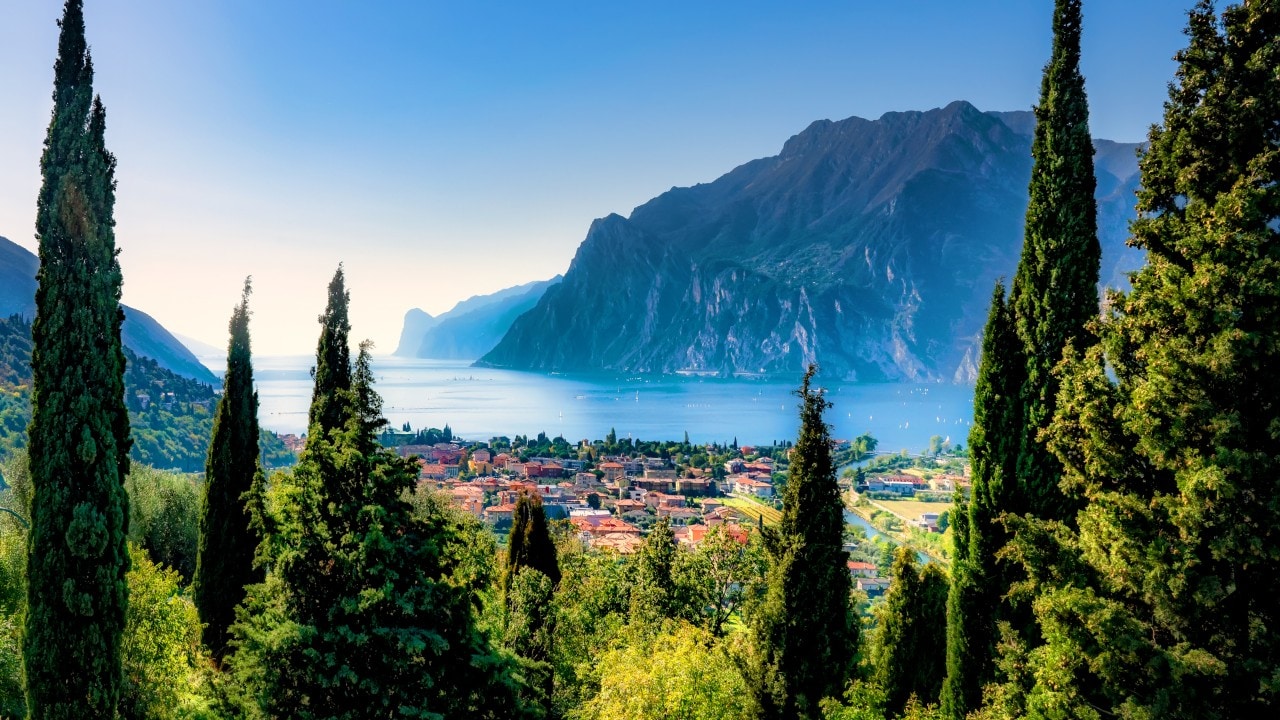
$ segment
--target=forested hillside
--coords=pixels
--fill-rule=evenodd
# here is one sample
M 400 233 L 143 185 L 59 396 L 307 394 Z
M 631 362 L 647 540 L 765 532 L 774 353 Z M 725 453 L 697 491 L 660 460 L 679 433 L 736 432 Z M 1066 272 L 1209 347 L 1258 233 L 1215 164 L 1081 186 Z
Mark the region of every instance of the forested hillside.
M 203 472 L 212 426 L 212 411 L 219 396 L 211 386 L 179 375 L 162 367 L 153 359 L 139 356 L 125 347 L 126 366 L 125 379 L 126 397 L 133 443 L 131 454 L 133 460 L 153 467 L 194 472 Z M 0 319 L 0 455 L 26 445 L 26 427 L 30 421 L 31 347 L 31 325 L 19 315 Z M 273 433 L 263 430 L 260 442 L 267 467 L 283 467 L 293 464 L 293 455 Z

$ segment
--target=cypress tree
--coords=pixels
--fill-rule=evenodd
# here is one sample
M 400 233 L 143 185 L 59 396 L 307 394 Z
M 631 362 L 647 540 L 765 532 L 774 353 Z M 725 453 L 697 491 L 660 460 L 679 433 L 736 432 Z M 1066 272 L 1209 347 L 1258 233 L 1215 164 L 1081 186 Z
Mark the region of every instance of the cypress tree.
M 241 300 L 234 310 L 229 325 L 230 336 L 223 394 L 216 408 L 206 468 L 206 478 L 200 525 L 200 537 L 193 591 L 194 601 L 204 625 L 202 640 L 219 662 L 227 652 L 228 629 L 235 620 L 235 608 L 244 598 L 243 587 L 263 581 L 265 573 L 255 566 L 255 554 L 262 539 L 254 517 L 259 515 L 265 477 L 259 462 L 258 396 L 253 388 L 248 301 L 251 290 L 250 279 L 246 279 Z
M 55 63 L 54 106 L 41 161 L 42 185 L 38 198 L 36 223 L 40 261 L 32 337 L 33 386 L 29 457 L 33 493 L 28 541 L 28 601 L 23 649 L 29 718 L 113 717 L 118 703 L 122 679 L 120 650 L 127 600 L 127 497 L 122 483 L 129 467 L 128 419 L 124 401 L 124 357 L 119 334 L 123 316 L 119 305 L 121 278 L 114 241 L 114 158 L 105 148 L 105 109 L 92 94 L 93 69 L 86 45 L 81 1 L 66 1 Z
M 770 564 L 765 599 L 753 624 L 755 655 L 750 682 L 764 718 L 821 718 L 819 703 L 823 698 L 840 696 L 850 676 L 858 641 L 858 627 L 850 606 L 851 581 L 842 542 L 844 524 L 843 509 L 831 456 L 830 431 L 822 416 L 830 405 L 823 391 L 810 388 L 817 367 L 809 366 L 797 395 L 801 398 L 799 438 L 792 451 L 781 525 L 777 531 L 764 530 Z
M 947 717 L 960 719 L 980 706 L 983 686 L 993 680 L 996 630 L 1000 599 L 1010 581 L 1011 571 L 1006 565 L 998 565 L 996 555 L 1009 536 L 999 519 L 1016 489 L 1016 466 L 1020 441 L 1019 396 L 1023 363 L 1010 307 L 1006 305 L 1003 285 L 996 283 L 983 338 L 981 361 L 974 396 L 974 418 L 969 437 L 972 478 L 970 499 L 956 506 L 952 578 L 947 605 L 946 677 L 941 696 L 941 709 Z
M 1280 603 L 1280 378 L 1273 369 L 1280 354 L 1280 54 L 1280 5 L 1273 1 L 1231 5 L 1219 18 L 1206 0 L 1190 13 L 1188 49 L 1182 50 L 1161 126 L 1154 127 L 1140 165 L 1139 219 L 1131 225 L 1133 243 L 1148 251 L 1148 264 L 1132 277 L 1132 291 L 1110 298 L 1111 313 L 1098 325 L 1099 343 L 1070 355 L 1050 443 L 1071 481 L 1089 500 L 1076 533 L 1049 533 L 1064 555 L 1078 563 L 1056 577 L 1035 606 L 1048 644 L 1031 653 L 1032 674 L 1040 680 L 1027 699 L 1029 713 L 1215 718 L 1273 717 L 1280 711 Z
M 540 496 L 535 493 L 521 493 L 517 500 L 513 514 L 512 526 L 509 532 L 504 584 L 504 592 L 509 589 L 511 580 L 523 567 L 536 570 L 549 577 L 553 586 L 559 583 L 561 575 L 559 568 L 556 548 L 549 531 L 545 512 Z
M 1015 502 L 1003 509 L 1049 519 L 1069 519 L 1077 506 L 1060 491 L 1061 466 L 1038 437 L 1053 418 L 1059 385 L 1051 370 L 1060 361 L 1065 345 L 1082 340 L 1087 322 L 1098 314 L 1097 287 L 1100 257 L 1096 223 L 1095 177 L 1084 82 L 1079 70 L 1081 21 L 1080 0 L 1056 0 L 1053 18 L 1053 44 L 1051 58 L 1044 70 L 1032 149 L 1033 163 L 1022 253 L 1009 296 L 1025 361 L 1024 382 L 1021 393 L 1021 444 L 1017 465 L 1018 489 Z
M 676 618 L 680 609 L 677 590 L 673 573 L 676 557 L 675 537 L 668 518 L 664 517 L 658 519 L 635 558 L 635 576 L 631 594 L 631 614 L 655 626 L 663 618 Z
M 312 371 L 313 383 L 313 395 L 308 418 L 309 432 L 313 432 L 316 425 L 323 434 L 343 426 L 344 410 L 341 406 L 341 393 L 351 389 L 352 377 L 349 340 L 350 326 L 348 316 L 349 294 L 345 287 L 344 269 L 340 264 L 328 287 L 328 298 L 325 311 L 319 318 L 322 330 L 318 343 L 316 364 Z
M 946 628 L 946 602 L 948 582 L 944 573 L 934 563 L 920 569 L 913 550 L 902 545 L 896 551 L 890 573 L 891 584 L 883 605 L 878 607 L 879 631 L 873 652 L 875 679 L 885 694 L 885 708 L 892 717 L 901 714 L 913 695 L 921 703 L 930 704 L 936 702 L 943 680 L 945 657 L 942 652 Z

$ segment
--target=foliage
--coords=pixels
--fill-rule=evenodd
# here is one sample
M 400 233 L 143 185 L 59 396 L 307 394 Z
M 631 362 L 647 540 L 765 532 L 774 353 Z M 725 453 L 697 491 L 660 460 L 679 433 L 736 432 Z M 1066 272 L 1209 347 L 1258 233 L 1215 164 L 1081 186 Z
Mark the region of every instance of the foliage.
M 266 507 L 266 535 L 261 554 L 270 569 L 265 583 L 253 586 L 232 630 L 236 651 L 226 660 L 244 691 L 247 712 L 267 717 L 352 718 L 397 714 L 404 717 L 521 717 L 515 677 L 506 659 L 490 650 L 475 625 L 476 595 L 455 565 L 458 555 L 451 553 L 453 517 L 428 513 L 432 503 L 408 504 L 416 478 L 415 464 L 381 448 L 376 438 L 383 421 L 365 343 L 349 378 L 338 377 L 347 337 L 346 295 L 340 270 L 330 287 L 330 301 L 318 351 L 317 396 L 307 445 L 292 476 L 275 476 Z
M 192 593 L 204 625 L 203 640 L 217 661 L 226 656 L 229 627 L 235 621 L 235 608 L 243 600 L 245 587 L 262 582 L 266 575 L 254 562 L 263 527 L 261 509 L 265 478 L 259 459 L 258 400 L 253 385 L 248 300 L 251 289 L 250 281 L 246 279 L 241 301 L 234 310 L 229 325 L 229 345 L 223 395 L 216 410 L 205 473 L 205 491 L 201 502 L 199 545 Z
M 701 543 L 692 551 L 677 552 L 673 569 L 673 579 L 685 613 L 718 638 L 724 635 L 726 622 L 752 597 L 759 594 L 761 582 L 766 572 L 766 559 L 759 533 L 752 533 L 744 546 L 722 525 L 717 525 L 708 530 Z
M 560 547 L 560 565 L 563 575 L 554 603 L 557 633 L 553 654 L 555 681 L 553 715 L 564 718 L 597 693 L 601 681 L 599 658 L 610 646 L 628 620 L 629 598 L 631 583 L 630 568 L 625 559 L 612 553 L 586 551 L 576 539 L 568 538 Z
M 129 540 L 145 550 L 156 563 L 177 571 L 185 583 L 191 580 L 196 567 L 199 532 L 199 489 L 193 477 L 143 466 L 134 466 L 125 480 L 125 488 L 129 496 Z
M 849 679 L 858 642 L 858 627 L 850 604 L 851 582 L 842 541 L 844 509 L 832 464 L 830 434 L 822 414 L 830 405 L 821 390 L 811 390 L 810 383 L 817 369 L 811 365 L 799 390 L 801 423 L 798 440 L 792 453 L 790 479 L 784 497 L 783 521 L 776 531 L 764 527 L 769 559 L 768 587 L 752 628 L 754 651 L 748 681 L 763 718 L 819 718 L 819 701 L 842 691 Z
M 121 717 L 154 720 L 190 717 L 200 711 L 205 704 L 193 690 L 199 687 L 198 672 L 203 657 L 200 646 L 200 621 L 192 600 L 181 593 L 182 579 L 177 572 L 152 563 L 143 550 L 131 545 L 130 552 L 132 567 L 128 575 L 130 597 L 122 648 L 124 679 L 120 703 Z
M 634 572 L 630 596 L 631 614 L 641 625 L 656 627 L 664 618 L 671 619 L 682 617 L 685 606 L 676 586 L 674 574 L 676 555 L 675 538 L 667 517 L 659 519 L 634 557 Z
M 540 572 L 549 579 L 553 586 L 559 582 L 561 576 L 558 564 L 555 544 L 551 537 L 541 499 L 537 493 L 522 493 L 517 499 L 513 513 L 512 525 L 509 532 L 504 579 L 504 594 L 509 588 L 510 582 L 521 568 L 529 568 Z
M 999 519 L 1014 491 L 1019 440 L 1019 393 L 1022 361 L 1010 308 L 1004 302 L 1004 288 L 997 282 L 984 332 L 982 356 L 975 390 L 974 419 L 968 438 L 972 463 L 972 484 L 969 502 L 957 505 L 955 542 L 947 617 L 947 670 L 940 705 L 949 718 L 962 718 L 981 704 L 982 687 L 994 678 L 995 630 L 1000 614 L 1000 597 L 1012 574 L 996 555 L 1009 537 Z
M 935 703 L 939 695 L 945 671 L 945 655 L 939 652 L 945 645 L 946 607 L 948 580 L 935 563 L 919 569 L 913 550 L 904 547 L 897 550 L 890 573 L 891 583 L 884 602 L 876 608 L 879 631 L 872 649 L 875 682 L 884 690 L 884 705 L 890 714 L 897 715 L 903 711 L 912 697 L 923 703 Z
M 1051 372 L 1067 344 L 1078 343 L 1085 337 L 1085 324 L 1098 313 L 1097 287 L 1101 252 L 1097 232 L 1093 146 L 1088 127 L 1088 107 L 1080 68 L 1081 0 L 1056 0 L 1053 18 L 1053 47 L 1043 74 L 1032 149 L 1033 162 L 1022 252 L 1010 292 L 1009 302 L 1025 364 L 1020 401 L 1020 446 L 1017 464 L 1018 487 L 1012 504 L 1003 509 L 1053 519 L 1069 519 L 1078 505 L 1059 490 L 1061 466 L 1044 445 L 1039 433 L 1053 420 L 1059 383 Z
M 26 559 L 27 527 L 8 513 L 0 513 L 0 717 L 22 717 L 26 711 L 22 673 L 21 636 L 26 604 Z M 24 518 L 29 517 L 30 499 L 30 480 L 25 451 L 18 451 L 0 466 L 0 471 L 9 486 L 0 492 L 0 506 L 15 511 Z
M 1190 12 L 1188 48 L 1181 52 L 1162 125 L 1153 129 L 1141 166 L 1143 186 L 1132 241 L 1148 251 L 1148 265 L 1132 277 L 1132 291 L 1109 297 L 1110 311 L 1097 326 L 1098 343 L 1078 346 L 1061 367 L 1062 393 L 1049 444 L 1066 469 L 1066 481 L 1089 500 L 1076 525 L 1030 524 L 1017 552 L 1041 592 L 1034 605 L 1046 644 L 1026 651 L 1028 673 L 1036 680 L 1024 699 L 1029 716 L 1272 717 L 1280 705 L 1280 627 L 1276 599 L 1280 592 L 1280 380 L 1273 369 L 1280 346 L 1280 129 L 1280 4 L 1256 1 L 1229 7 L 1219 18 L 1208 1 Z
M 123 313 L 119 305 L 121 278 L 114 240 L 114 158 L 104 147 L 105 109 L 92 93 L 93 70 L 84 36 L 83 12 L 79 0 L 66 0 L 55 66 L 54 106 L 41 162 L 42 186 L 38 196 L 36 226 L 39 245 L 35 321 L 32 328 L 32 417 L 29 433 L 30 462 L 34 495 L 28 544 L 28 599 L 23 652 L 29 713 L 39 718 L 111 717 L 116 711 L 122 681 L 120 647 L 127 601 L 127 500 L 122 482 L 129 466 L 129 426 L 124 400 L 125 359 L 120 338 Z
M 757 717 L 746 682 L 724 646 L 705 630 L 683 623 L 666 623 L 651 639 L 642 634 L 633 637 L 631 642 L 604 653 L 600 661 L 600 691 L 569 717 L 578 720 L 746 720 Z

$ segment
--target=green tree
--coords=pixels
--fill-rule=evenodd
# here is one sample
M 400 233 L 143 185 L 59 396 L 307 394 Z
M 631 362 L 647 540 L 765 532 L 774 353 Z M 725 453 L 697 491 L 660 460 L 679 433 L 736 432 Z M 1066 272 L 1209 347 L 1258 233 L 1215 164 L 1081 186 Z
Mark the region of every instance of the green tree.
M 200 649 L 200 621 L 193 602 L 181 592 L 182 580 L 176 571 L 158 566 L 138 546 L 131 546 L 132 567 L 128 575 L 130 598 L 123 644 L 123 666 L 125 678 L 120 705 L 120 717 L 142 720 L 157 720 L 186 717 L 202 704 L 194 692 L 197 670 L 203 659 Z
M 269 717 L 358 718 L 395 714 L 405 717 L 520 717 L 522 712 L 508 666 L 491 651 L 474 625 L 476 601 L 468 570 L 459 570 L 452 521 L 444 514 L 420 514 L 407 500 L 417 480 L 414 463 L 380 447 L 376 438 L 383 424 L 380 399 L 374 390 L 367 343 L 362 346 L 349 383 L 330 377 L 334 390 L 319 402 L 341 422 L 330 431 L 323 431 L 324 413 L 315 411 L 308 443 L 291 478 L 278 475 L 268 496 L 268 510 L 273 516 L 262 550 L 270 569 L 265 584 L 252 586 L 239 621 L 231 630 L 237 650 L 226 660 L 245 690 L 249 710 Z M 326 313 L 323 336 L 330 342 L 346 342 L 334 326 L 346 327 L 345 313 Z
M 858 627 L 850 603 L 851 581 L 842 544 L 844 511 L 831 458 L 830 430 L 822 415 L 830 405 L 822 390 L 810 389 L 816 367 L 810 366 L 797 393 L 801 400 L 799 438 L 791 455 L 790 476 L 783 498 L 783 518 L 778 531 L 764 529 L 769 557 L 768 588 L 753 622 L 754 657 L 749 681 L 764 718 L 819 718 L 821 699 L 840 695 L 849 679 L 858 642 Z
M 1096 216 L 1094 150 L 1088 127 L 1088 105 L 1080 69 L 1081 0 L 1056 0 L 1053 18 L 1053 48 L 1043 74 L 1032 149 L 1033 165 L 1022 252 L 1009 297 L 1025 363 L 1021 400 L 1021 443 L 1017 467 L 1018 488 L 1014 503 L 1004 509 L 1051 519 L 1069 519 L 1078 505 L 1060 491 L 1061 465 L 1039 438 L 1053 418 L 1059 384 L 1052 372 L 1068 343 L 1078 343 L 1085 335 L 1085 324 L 1099 313 L 1097 288 L 1100 258 Z
M 1000 600 L 1010 574 L 1007 565 L 995 557 L 1009 537 L 999 518 L 1014 491 L 1019 443 L 1019 396 L 1022 359 L 1010 309 L 1005 303 L 1003 286 L 996 283 L 983 338 L 982 354 L 974 397 L 974 417 L 969 436 L 969 450 L 972 466 L 971 494 L 967 502 L 958 502 L 953 520 L 956 526 L 947 619 L 947 671 L 941 697 L 941 707 L 946 716 L 959 720 L 980 706 L 983 686 L 994 679 L 995 638 Z
M 884 706 L 889 714 L 894 716 L 902 714 L 912 696 L 922 703 L 935 703 L 941 688 L 945 667 L 945 656 L 938 651 L 943 647 L 946 624 L 946 602 L 948 582 L 944 573 L 933 563 L 921 569 L 917 563 L 914 550 L 901 546 L 896 552 L 890 574 L 891 584 L 884 603 L 877 610 L 879 630 L 872 652 L 876 681 L 885 693 Z
M 143 465 L 132 467 L 125 481 L 125 487 L 129 497 L 129 540 L 144 550 L 153 561 L 177 571 L 186 583 L 192 577 L 196 567 L 199 538 L 199 490 L 192 476 L 158 470 Z
M 550 533 L 541 497 L 536 493 L 521 493 L 517 500 L 513 513 L 512 525 L 509 532 L 507 558 L 504 576 L 504 592 L 509 589 L 510 584 L 520 569 L 527 568 L 539 571 L 549 579 L 553 586 L 559 583 L 561 576 L 558 563 L 556 547 Z
M 1029 715 L 1230 718 L 1275 716 L 1280 710 L 1280 604 L 1280 379 L 1274 368 L 1280 349 L 1280 155 L 1280 4 L 1252 1 L 1229 7 L 1219 16 L 1207 0 L 1194 8 L 1161 125 L 1154 128 L 1140 164 L 1139 218 L 1131 227 L 1133 243 L 1148 251 L 1148 264 L 1132 277 L 1132 291 L 1109 297 L 1110 313 L 1098 324 L 1099 343 L 1068 355 L 1050 445 L 1066 469 L 1066 479 L 1088 499 L 1077 528 L 1047 524 L 1018 549 L 1033 569 L 1040 555 L 1058 558 L 1056 573 L 1043 577 L 1035 607 L 1046 642 L 1028 652 L 1029 673 L 1038 680 L 1025 702 Z
M 711 527 L 694 551 L 677 553 L 674 571 L 675 584 L 678 589 L 685 613 L 699 620 L 701 625 L 718 637 L 723 635 L 725 624 L 733 614 L 739 612 L 746 601 L 756 594 L 766 571 L 764 555 L 758 533 L 752 534 L 746 544 L 741 543 L 723 524 Z
M 253 385 L 248 304 L 251 286 L 247 277 L 240 302 L 234 309 L 230 320 L 227 365 L 222 395 L 217 406 L 206 466 L 205 489 L 200 516 L 200 540 L 193 593 L 204 626 L 203 641 L 218 662 L 227 654 L 228 629 L 235 620 L 235 608 L 243 599 L 245 586 L 262 582 L 266 575 L 255 563 L 256 550 L 261 541 L 259 516 L 265 476 L 259 461 L 258 401 Z
M 346 417 L 346 410 L 343 406 L 342 393 L 352 388 L 352 369 L 350 359 L 350 324 L 348 316 L 349 294 L 345 287 L 345 277 L 343 268 L 340 264 L 328 287 L 328 298 L 325 311 L 319 318 L 322 329 L 317 348 L 316 365 L 312 370 L 313 394 L 308 417 L 308 431 L 313 439 L 317 424 L 321 435 L 343 427 Z
M 635 575 L 630 597 L 632 615 L 647 624 L 656 625 L 664 618 L 680 618 L 683 608 L 673 574 L 676 558 L 675 538 L 667 517 L 662 517 L 655 523 L 635 557 Z
M 554 678 L 549 663 L 552 655 L 555 632 L 555 618 L 552 604 L 554 589 L 561 579 L 556 547 L 550 534 L 541 497 L 536 493 L 521 493 L 517 499 L 508 541 L 507 561 L 503 577 L 503 597 L 506 613 L 504 644 L 527 662 L 528 686 L 536 690 L 534 694 L 539 705 L 550 709 Z
M 55 66 L 54 105 L 41 163 L 42 186 L 38 196 L 36 225 L 40 262 L 32 338 L 33 412 L 29 433 L 30 466 L 34 492 L 28 548 L 28 603 L 24 649 L 28 713 L 33 718 L 111 717 L 116 711 L 121 685 L 121 643 L 127 603 L 127 497 L 122 483 L 129 467 L 129 431 L 123 380 L 125 362 L 121 342 L 121 277 L 114 240 L 114 157 L 104 148 L 105 109 L 92 94 L 93 69 L 85 41 L 81 1 L 66 0 Z
M 605 652 L 600 661 L 600 689 L 583 704 L 575 716 L 587 720 L 746 720 L 757 717 L 743 676 L 724 646 L 706 631 L 687 624 L 672 623 L 650 637 L 640 633 L 631 642 Z

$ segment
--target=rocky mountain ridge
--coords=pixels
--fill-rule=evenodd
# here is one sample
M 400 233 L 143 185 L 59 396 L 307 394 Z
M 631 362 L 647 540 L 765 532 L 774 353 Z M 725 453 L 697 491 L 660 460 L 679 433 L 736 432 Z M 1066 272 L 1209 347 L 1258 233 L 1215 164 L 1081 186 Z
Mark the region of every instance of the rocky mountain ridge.
M 538 371 L 715 374 L 725 376 L 800 372 L 809 362 L 819 362 L 826 377 L 868 381 L 971 381 L 976 371 L 978 339 L 994 279 L 1012 277 L 1020 250 L 1030 171 L 1031 112 L 985 113 L 961 101 L 926 112 L 889 113 L 876 120 L 818 121 L 787 141 L 777 156 L 750 161 L 710 183 L 671 190 L 636 208 L 629 218 L 613 215 L 594 221 L 562 282 L 519 319 L 480 365 Z M 1136 145 L 1098 140 L 1096 160 L 1104 284 L 1117 284 L 1141 262 L 1141 255 L 1123 245 L 1137 184 Z

